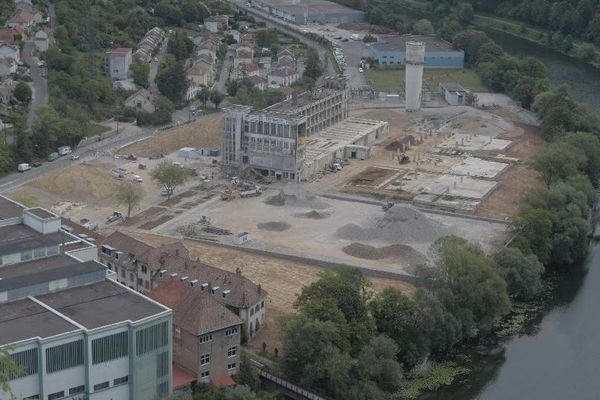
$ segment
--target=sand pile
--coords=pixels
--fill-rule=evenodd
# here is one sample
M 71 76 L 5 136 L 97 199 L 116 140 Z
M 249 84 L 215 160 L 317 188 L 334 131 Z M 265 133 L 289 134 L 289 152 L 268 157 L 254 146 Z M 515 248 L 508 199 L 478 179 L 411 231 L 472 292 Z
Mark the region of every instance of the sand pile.
M 341 250 L 347 254 L 357 258 L 372 260 L 382 260 L 388 258 L 398 258 L 410 265 L 416 265 L 425 262 L 426 258 L 419 252 L 407 245 L 397 244 L 381 247 L 376 247 L 355 242 L 345 247 Z
M 316 210 L 314 210 L 304 213 L 300 213 L 294 214 L 294 217 L 298 218 L 315 219 L 324 219 L 330 217 L 331 214 L 326 212 L 320 212 Z
M 330 205 L 317 197 L 316 195 L 304 189 L 299 185 L 289 183 L 278 194 L 269 198 L 265 202 L 266 204 L 274 206 L 283 206 L 285 205 L 294 207 L 309 208 L 315 210 L 322 210 L 330 207 Z
M 257 224 L 258 229 L 270 231 L 276 231 L 278 232 L 287 230 L 291 228 L 291 226 L 288 222 L 272 221 L 274 222 L 261 223 Z
M 374 226 L 364 228 L 355 224 L 348 224 L 341 227 L 337 231 L 338 237 L 348 240 L 357 241 L 366 241 L 379 239 L 397 243 L 432 242 L 438 238 L 446 234 L 446 230 L 431 220 L 424 214 L 416 208 L 407 204 L 396 204 L 386 212 L 383 218 L 377 220 Z

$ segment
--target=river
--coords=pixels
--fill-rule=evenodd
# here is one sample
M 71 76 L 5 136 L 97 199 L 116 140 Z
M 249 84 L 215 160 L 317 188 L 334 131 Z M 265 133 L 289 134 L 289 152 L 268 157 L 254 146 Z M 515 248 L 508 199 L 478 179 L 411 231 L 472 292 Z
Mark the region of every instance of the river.
M 535 43 L 526 40 L 500 31 L 489 29 L 485 29 L 486 33 L 507 52 L 513 55 L 522 57 L 531 56 L 537 58 L 545 64 L 548 70 L 551 82 L 553 86 L 565 85 L 570 95 L 578 101 L 585 104 L 596 113 L 600 115 L 600 71 L 596 68 Z
M 600 241 L 592 241 L 587 261 L 583 265 L 572 268 L 558 278 L 556 293 L 548 306 L 548 310 L 529 326 L 526 333 L 509 339 L 494 349 L 484 348 L 470 352 L 472 372 L 465 381 L 455 384 L 423 397 L 428 400 L 563 400 L 567 399 L 586 400 L 600 400 Z M 496 31 L 486 32 L 509 53 L 520 56 L 533 56 L 539 58 L 548 68 L 553 85 L 566 85 L 573 98 L 588 105 L 595 113 L 600 114 L 600 72 L 592 67 L 527 41 Z

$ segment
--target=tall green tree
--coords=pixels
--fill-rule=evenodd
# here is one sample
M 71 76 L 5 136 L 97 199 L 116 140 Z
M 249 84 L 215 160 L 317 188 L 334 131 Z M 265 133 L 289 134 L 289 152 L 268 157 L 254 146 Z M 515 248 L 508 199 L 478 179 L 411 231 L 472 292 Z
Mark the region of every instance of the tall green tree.
M 141 192 L 138 187 L 133 184 L 129 183 L 123 183 L 117 187 L 116 198 L 119 203 L 127 207 L 127 217 L 129 218 L 131 215 L 131 211 L 138 205 L 142 198 Z
M 149 88 L 149 83 L 150 65 L 146 62 L 136 61 L 131 65 L 133 80 L 136 85 L 141 86 L 145 88 Z
M 176 188 L 184 184 L 188 177 L 185 169 L 166 160 L 159 162 L 158 166 L 153 169 L 150 174 L 151 178 L 155 181 L 155 183 L 166 191 L 168 200 Z
M 161 93 L 175 104 L 180 104 L 182 101 L 187 88 L 187 82 L 186 82 L 184 66 L 183 62 L 177 62 L 177 63 L 160 72 L 157 77 L 156 80 L 157 85 Z
M 16 86 L 13 95 L 19 102 L 25 105 L 29 105 L 32 99 L 32 90 L 30 86 L 25 82 L 21 81 Z
M 507 283 L 507 287 L 508 293 L 516 298 L 527 300 L 535 298 L 542 290 L 542 276 L 545 270 L 543 265 L 534 254 L 525 255 L 517 248 L 502 248 L 494 257 L 498 271 Z

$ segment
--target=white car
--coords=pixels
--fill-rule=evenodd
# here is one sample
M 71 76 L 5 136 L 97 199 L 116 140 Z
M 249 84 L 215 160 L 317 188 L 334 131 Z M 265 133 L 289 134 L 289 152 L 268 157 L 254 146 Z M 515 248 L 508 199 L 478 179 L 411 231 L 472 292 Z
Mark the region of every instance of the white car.
M 138 175 L 134 175 L 133 177 L 133 181 L 139 183 L 143 182 L 143 178 L 142 177 Z
M 73 155 L 69 158 L 73 161 L 77 160 L 81 157 L 78 155 Z
M 360 68 L 358 69 L 359 73 L 363 73 L 364 72 L 363 68 Z

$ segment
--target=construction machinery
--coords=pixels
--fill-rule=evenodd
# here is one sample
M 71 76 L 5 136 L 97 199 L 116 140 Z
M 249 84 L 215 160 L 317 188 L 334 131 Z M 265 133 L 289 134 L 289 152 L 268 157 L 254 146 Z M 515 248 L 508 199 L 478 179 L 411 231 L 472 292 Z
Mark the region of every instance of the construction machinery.
M 408 156 L 404 153 L 400 153 L 397 155 L 397 159 L 400 165 L 406 164 L 410 163 L 410 157 Z

